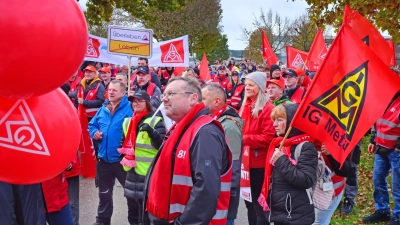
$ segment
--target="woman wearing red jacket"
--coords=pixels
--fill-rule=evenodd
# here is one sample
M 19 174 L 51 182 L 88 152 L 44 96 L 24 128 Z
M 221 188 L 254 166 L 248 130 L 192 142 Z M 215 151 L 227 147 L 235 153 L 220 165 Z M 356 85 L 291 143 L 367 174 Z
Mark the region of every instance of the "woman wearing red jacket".
M 249 169 L 250 167 L 250 183 L 252 202 L 245 201 L 246 207 L 248 210 L 248 219 L 249 225 L 258 225 L 269 224 L 261 206 L 258 204 L 257 200 L 260 194 L 264 178 L 265 164 L 267 153 L 270 143 L 275 136 L 275 131 L 273 127 L 273 123 L 270 117 L 273 107 L 265 93 L 266 85 L 266 74 L 263 72 L 254 72 L 246 76 L 245 85 L 245 94 L 242 109 L 241 107 L 240 114 L 245 121 L 243 132 L 243 142 L 244 146 L 248 146 L 250 150 Z

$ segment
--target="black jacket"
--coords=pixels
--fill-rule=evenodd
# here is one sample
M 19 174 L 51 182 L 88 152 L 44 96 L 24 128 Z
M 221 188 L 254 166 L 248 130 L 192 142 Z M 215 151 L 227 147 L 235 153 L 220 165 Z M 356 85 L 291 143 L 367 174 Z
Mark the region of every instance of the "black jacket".
M 185 224 L 198 225 L 207 225 L 216 213 L 217 200 L 220 192 L 220 176 L 228 170 L 228 160 L 227 145 L 225 139 L 224 133 L 219 129 L 215 123 L 205 125 L 201 128 L 194 138 L 193 143 L 190 148 L 191 172 L 193 177 L 193 186 L 189 200 L 186 205 L 185 210 L 172 224 L 177 225 Z M 153 169 L 163 149 L 162 145 L 160 149 L 152 163 L 147 174 L 145 184 L 145 199 L 145 204 L 147 200 L 147 193 L 149 185 L 157 185 L 155 184 L 149 184 Z M 153 216 L 149 213 L 145 212 L 144 216 L 148 216 L 153 225 L 170 225 L 168 221 L 157 218 Z M 198 113 L 193 121 L 201 115 L 207 115 L 209 112 L 208 107 Z M 177 144 L 171 157 L 174 159 L 175 155 Z M 205 165 L 205 160 L 211 160 L 211 164 Z M 170 136 L 167 132 L 166 139 Z M 174 165 L 174 160 L 172 160 L 172 164 Z M 145 221 L 145 225 L 149 225 Z
M 140 175 L 136 173 L 134 169 L 131 169 L 127 174 L 125 183 L 124 188 L 124 196 L 127 198 L 138 200 L 142 200 L 143 198 L 143 192 L 144 188 L 145 176 Z M 149 136 L 151 139 L 152 146 L 157 149 L 159 148 L 165 135 L 166 131 L 165 125 L 164 124 L 162 120 L 160 120 L 155 126 L 153 135 Z M 136 129 L 136 132 L 138 135 L 139 131 L 139 127 L 143 124 L 144 120 L 150 117 L 154 114 L 154 111 L 146 115 L 139 123 Z
M 297 89 L 301 87 L 296 86 L 295 88 L 291 89 L 285 89 L 283 95 L 287 96 L 289 100 L 290 100 Z M 301 99 L 303 99 L 305 95 L 306 91 L 305 88 Z
M 303 144 L 301 153 L 298 159 L 296 166 L 293 166 L 286 156 L 282 156 L 275 161 L 275 165 L 272 172 L 272 181 L 269 199 L 269 204 L 271 209 L 269 215 L 270 222 L 274 222 L 277 225 L 285 224 L 296 225 L 309 225 L 315 222 L 314 204 L 311 204 L 306 190 L 316 184 L 316 170 L 318 162 L 318 154 L 314 144 L 307 142 Z M 287 123 L 289 125 L 298 107 L 298 104 L 286 104 L 285 107 L 287 115 Z M 288 137 L 296 136 L 304 133 L 293 127 Z M 296 144 L 291 147 L 291 158 L 295 159 L 294 155 Z M 288 218 L 290 214 L 291 218 Z

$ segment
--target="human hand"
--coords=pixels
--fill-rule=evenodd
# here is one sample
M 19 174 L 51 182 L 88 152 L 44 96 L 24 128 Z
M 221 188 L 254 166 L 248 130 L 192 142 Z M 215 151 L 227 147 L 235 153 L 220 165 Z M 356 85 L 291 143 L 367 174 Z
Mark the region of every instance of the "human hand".
M 82 98 L 78 98 L 78 104 L 83 104 L 83 99 Z
M 376 145 L 370 143 L 368 146 L 368 152 L 371 154 L 375 153 L 376 149 Z
M 154 130 L 153 128 L 149 126 L 149 124 L 144 123 L 140 126 L 140 130 L 143 131 L 147 132 L 150 137 L 153 135 L 154 131 Z
M 330 153 L 327 149 L 325 145 L 322 144 L 321 148 L 321 152 L 326 155 L 330 155 Z
M 92 137 L 96 140 L 101 140 L 102 138 L 102 133 L 99 129 L 94 135 L 94 137 Z
M 280 150 L 277 148 L 275 148 L 275 150 L 272 156 L 271 160 L 275 163 L 277 159 L 284 155 L 284 153 Z

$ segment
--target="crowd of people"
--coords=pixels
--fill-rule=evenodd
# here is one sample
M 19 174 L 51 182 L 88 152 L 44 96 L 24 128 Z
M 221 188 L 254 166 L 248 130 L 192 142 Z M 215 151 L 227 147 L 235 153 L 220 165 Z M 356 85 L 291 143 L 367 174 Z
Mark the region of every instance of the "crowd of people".
M 249 225 L 282 224 L 302 224 L 328 225 L 343 196 L 340 212 L 344 214 L 352 214 L 358 190 L 357 166 L 360 161 L 361 146 L 360 142 L 342 165 L 334 159 L 324 144 L 298 129 L 289 127 L 298 107 L 311 85 L 315 72 L 306 70 L 302 63 L 291 69 L 280 62 L 271 66 L 258 65 L 247 59 L 237 62 L 233 59 L 215 62 L 210 67 L 210 80 L 203 80 L 197 63 L 180 74 L 172 67 L 161 68 L 149 67 L 147 58 L 139 58 L 130 75 L 130 68 L 107 63 L 93 62 L 84 62 L 81 67 L 62 88 L 77 108 L 87 117 L 89 134 L 92 139 L 96 157 L 96 183 L 99 201 L 94 225 L 110 225 L 113 212 L 113 190 L 116 179 L 123 186 L 128 208 L 128 221 L 130 225 L 209 224 L 233 225 L 237 216 L 240 199 L 241 176 L 243 154 L 249 154 L 251 201 L 245 201 Z M 33 224 L 22 221 L 47 221 L 51 225 L 79 225 L 79 176 L 80 162 L 78 153 L 67 169 L 58 176 L 41 184 L 24 187 L 0 183 L 2 198 L 9 198 L 12 203 L 0 216 L 12 224 Z M 373 177 L 376 212 L 362 220 L 365 224 L 386 221 L 393 225 L 400 224 L 400 166 L 400 91 L 393 98 L 382 117 L 373 128 L 368 152 L 375 153 Z M 24 195 L 38 193 L 34 197 L 46 210 L 42 213 L 38 210 L 27 213 L 23 203 Z M 386 179 L 391 169 L 394 209 L 392 214 L 389 205 L 389 192 Z M 162 115 L 158 109 L 162 106 L 165 114 L 174 124 L 168 128 Z M 283 138 L 287 132 L 287 139 Z

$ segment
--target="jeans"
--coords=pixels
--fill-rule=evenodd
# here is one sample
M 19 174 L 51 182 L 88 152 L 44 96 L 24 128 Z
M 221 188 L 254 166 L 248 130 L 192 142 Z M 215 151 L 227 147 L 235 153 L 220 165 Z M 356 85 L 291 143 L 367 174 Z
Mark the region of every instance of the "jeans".
M 74 221 L 74 225 L 79 225 L 79 175 L 76 176 L 67 178 L 68 186 L 68 193 L 69 201 L 73 217 Z
M 337 196 L 333 198 L 331 203 L 327 210 L 322 210 L 315 208 L 314 207 L 315 213 L 315 223 L 314 221 L 313 225 L 329 225 L 332 217 L 341 200 L 344 190 L 342 190 Z
M 74 225 L 74 223 L 70 206 L 68 204 L 61 209 L 61 210 L 49 213 L 48 214 L 48 224 L 51 225 Z
M 400 152 L 396 151 L 392 151 L 386 156 L 382 156 L 378 154 L 375 154 L 373 174 L 374 193 L 373 194 L 374 197 L 376 210 L 386 213 L 390 212 L 389 203 L 389 196 L 387 180 L 386 179 L 389 174 L 390 170 L 392 170 L 392 193 L 394 201 L 393 219 L 400 219 Z
M 227 219 L 227 224 L 225 225 L 234 225 L 234 219 Z
M 263 210 L 261 206 L 258 202 L 258 199 L 260 195 L 263 184 L 264 178 L 264 173 L 265 169 L 263 168 L 253 168 L 255 169 L 250 169 L 250 184 L 251 188 L 252 202 L 245 201 L 245 204 L 248 211 L 247 216 L 248 214 L 248 221 L 249 225 L 262 225 L 269 224 L 266 214 Z
M 119 162 L 113 163 L 108 163 L 100 159 L 97 161 L 96 168 L 96 182 L 99 189 L 99 196 L 98 215 L 96 218 L 97 223 L 101 223 L 110 224 L 111 218 L 113 211 L 113 188 L 115 184 L 115 179 L 119 179 L 118 180 L 123 187 L 125 185 L 126 173 L 122 166 Z
M 358 193 L 358 170 L 357 166 L 359 166 L 353 162 L 351 162 L 351 166 L 348 172 L 347 177 L 345 191 L 344 195 L 348 200 L 353 202 L 354 204 L 354 200 Z

